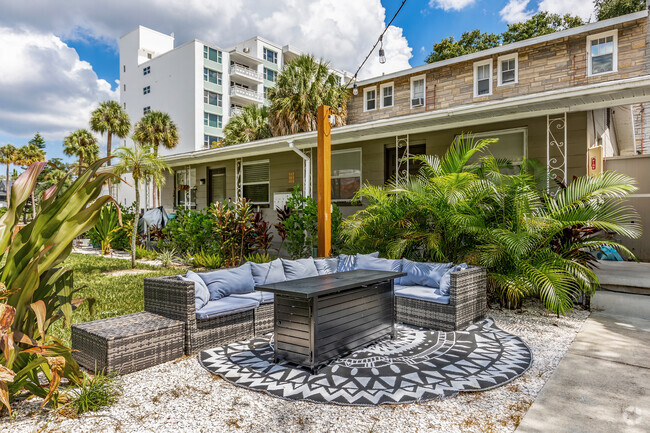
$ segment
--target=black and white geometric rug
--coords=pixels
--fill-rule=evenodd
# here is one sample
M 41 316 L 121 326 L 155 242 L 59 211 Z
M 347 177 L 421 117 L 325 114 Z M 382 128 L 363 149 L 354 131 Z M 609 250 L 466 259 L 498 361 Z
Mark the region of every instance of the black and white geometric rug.
M 200 352 L 199 361 L 204 368 L 236 385 L 288 400 L 304 400 L 319 403 L 366 406 L 419 402 L 452 396 L 463 391 L 482 391 L 504 385 L 521 375 L 532 365 L 532 354 L 528 346 L 518 337 L 501 330 L 488 318 L 463 331 L 447 332 L 424 330 L 398 325 L 398 338 L 394 340 L 383 340 L 320 368 L 318 374 L 310 374 L 308 370 L 289 363 L 273 364 L 272 337 L 266 336 Z

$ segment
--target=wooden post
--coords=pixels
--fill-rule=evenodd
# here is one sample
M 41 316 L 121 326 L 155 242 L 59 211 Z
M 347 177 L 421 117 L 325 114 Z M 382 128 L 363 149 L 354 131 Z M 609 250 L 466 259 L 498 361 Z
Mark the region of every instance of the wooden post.
M 318 173 L 317 184 L 318 231 L 318 256 L 323 257 L 329 257 L 331 253 L 331 140 L 330 133 L 331 129 L 328 117 L 330 113 L 329 106 L 322 105 L 318 107 L 317 116 L 317 129 L 318 133 L 317 144 L 317 169 Z

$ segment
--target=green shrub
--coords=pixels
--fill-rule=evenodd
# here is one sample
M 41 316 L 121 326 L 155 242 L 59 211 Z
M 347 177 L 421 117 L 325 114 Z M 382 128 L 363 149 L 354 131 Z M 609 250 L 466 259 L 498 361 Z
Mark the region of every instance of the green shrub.
M 219 246 L 215 239 L 213 232 L 214 220 L 211 214 L 206 209 L 199 211 L 182 208 L 177 211 L 175 218 L 171 219 L 166 227 L 162 230 L 165 236 L 165 238 L 162 243 L 165 247 L 175 249 L 176 251 L 193 254 L 203 250 L 209 253 L 215 253 L 219 252 Z
M 99 245 L 104 255 L 108 254 L 112 246 L 113 238 L 117 235 L 117 231 L 120 226 L 120 221 L 119 208 L 116 208 L 117 205 L 110 203 L 102 208 L 99 219 L 95 225 L 87 234 L 92 244 Z
M 269 262 L 273 260 L 269 254 L 267 253 L 262 253 L 258 252 L 256 253 L 252 253 L 244 257 L 246 262 L 259 263 L 265 263 Z
M 160 260 L 163 267 L 170 267 L 173 263 L 173 262 L 176 257 L 176 250 L 173 248 L 169 249 L 164 249 L 159 252 L 156 259 Z
M 192 262 L 193 266 L 211 269 L 217 269 L 223 267 L 224 261 L 219 254 L 206 253 L 206 252 L 201 251 L 196 253 L 192 257 Z
M 149 260 L 153 260 L 157 259 L 158 255 L 158 253 L 154 250 L 148 250 L 144 247 L 139 245 L 136 245 L 136 260 L 143 259 Z M 132 250 L 130 248 L 126 250 L 129 252 Z
M 115 375 L 105 375 L 103 370 L 91 375 L 85 373 L 83 378 L 74 380 L 75 388 L 66 393 L 69 400 L 67 406 L 73 408 L 74 414 L 77 415 L 90 411 L 96 411 L 104 407 L 114 403 L 119 395 L 119 381 Z

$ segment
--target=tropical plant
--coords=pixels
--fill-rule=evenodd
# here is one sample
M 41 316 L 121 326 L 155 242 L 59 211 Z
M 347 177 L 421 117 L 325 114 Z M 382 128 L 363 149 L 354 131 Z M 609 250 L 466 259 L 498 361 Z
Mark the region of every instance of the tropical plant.
M 218 254 L 206 253 L 208 252 L 200 251 L 192 255 L 192 262 L 193 266 L 211 269 L 216 269 L 220 268 L 224 266 L 224 261 L 222 257 Z
M 249 105 L 243 108 L 240 114 L 233 116 L 223 130 L 224 137 L 221 143 L 223 146 L 253 141 L 271 137 L 271 133 L 269 125 L 269 113 L 266 106 Z
M 79 129 L 64 138 L 64 148 L 63 150 L 66 155 L 78 157 L 78 163 L 77 168 L 78 172 L 78 176 L 80 176 L 84 165 L 88 165 L 94 162 L 99 157 L 99 147 L 96 139 L 87 129 Z
M 61 182 L 46 192 L 39 213 L 23 229 L 17 230 L 20 210 L 27 200 L 45 163 L 34 163 L 17 179 L 11 192 L 11 204 L 4 216 L 0 217 L 0 251 L 4 251 L 4 260 L 0 272 L 0 345 L 2 352 L 0 359 L 0 403 L 10 410 L 10 403 L 23 388 L 43 399 L 42 405 L 55 398 L 61 378 L 73 380 L 81 378 L 81 371 L 71 355 L 71 350 L 60 341 L 48 334 L 51 325 L 61 318 L 70 326 L 72 312 L 83 300 L 75 298 L 71 282 L 72 274 L 68 269 L 55 268 L 66 259 L 72 248 L 72 239 L 91 228 L 98 219 L 101 208 L 112 199 L 108 196 L 99 197 L 102 185 L 111 174 L 96 174 L 103 161 L 98 161 L 92 165 L 66 189 Z M 47 385 L 43 386 L 41 380 L 47 380 Z
M 595 0 L 594 3 L 596 16 L 598 21 L 616 17 L 627 14 L 644 10 L 647 7 L 646 0 Z
M 149 260 L 154 260 L 158 258 L 158 253 L 154 250 L 149 250 L 145 247 L 137 244 L 134 251 L 129 248 L 127 251 L 131 253 L 135 252 L 134 256 L 136 260 L 144 259 Z
M 157 258 L 161 263 L 162 267 L 169 267 L 174 264 L 173 263 L 176 258 L 177 254 L 177 253 L 176 249 L 172 248 L 170 249 L 163 249 L 158 253 Z
M 91 130 L 100 134 L 100 135 L 107 134 L 107 157 L 111 157 L 112 136 L 115 135 L 122 139 L 127 137 L 131 128 L 130 120 L 128 115 L 122 108 L 118 102 L 113 100 L 103 102 L 91 113 L 90 124 Z M 109 159 L 106 164 L 111 166 L 111 160 Z
M 17 148 L 12 145 L 8 143 L 4 146 L 0 147 L 0 162 L 6 165 L 6 185 L 7 207 L 10 203 L 10 191 L 11 187 L 10 183 L 10 165 L 15 164 L 19 157 L 19 153 Z
M 214 237 L 220 248 L 220 255 L 223 259 L 226 266 L 236 266 L 241 264 L 243 257 L 251 252 L 251 247 L 249 241 L 251 232 L 253 231 L 252 222 L 254 218 L 253 205 L 247 200 L 243 198 L 234 203 L 226 202 L 217 202 L 210 205 L 208 212 L 213 216 L 214 220 L 212 228 Z
M 264 218 L 262 212 L 256 212 L 251 222 L 252 228 L 249 233 L 249 237 L 247 241 L 249 245 L 249 249 L 260 251 L 268 255 L 268 250 L 270 249 L 273 238 L 274 237 L 271 231 L 272 226 Z
M 119 380 L 115 374 L 106 374 L 102 371 L 95 371 L 94 374 L 84 374 L 82 379 L 75 378 L 74 383 L 76 387 L 66 394 L 70 401 L 66 405 L 72 408 L 72 415 L 76 416 L 89 411 L 96 411 L 115 402 L 120 392 L 120 385 Z
M 465 262 L 486 266 L 488 273 L 488 285 L 504 305 L 518 306 L 525 297 L 539 296 L 548 309 L 559 314 L 572 308 L 574 299 L 584 293 L 593 293 L 598 281 L 591 268 L 592 264 L 587 255 L 591 251 L 610 246 L 632 255 L 625 247 L 598 235 L 599 230 L 612 231 L 628 237 L 639 237 L 640 230 L 634 210 L 620 201 L 635 189 L 633 179 L 617 173 L 607 173 L 592 177 L 579 177 L 554 196 L 538 188 L 538 182 L 529 171 L 530 164 L 524 161 L 519 175 L 501 173 L 502 164 L 489 155 L 489 144 L 495 140 L 478 140 L 466 135 L 453 143 L 442 158 L 435 156 L 412 157 L 422 163 L 418 176 L 382 187 L 365 185 L 357 195 L 370 203 L 344 223 L 349 247 L 359 251 L 378 250 L 386 257 L 445 262 Z
M 332 113 L 335 121 L 334 126 L 346 125 L 347 109 L 346 102 L 349 97 L 349 92 L 341 84 L 338 76 L 330 71 L 328 62 L 316 60 L 312 55 L 302 55 L 287 63 L 278 77 L 276 86 L 269 89 L 268 97 L 271 102 L 269 120 L 271 131 L 274 136 L 284 135 L 317 130 L 317 110 L 320 105 L 327 105 L 333 107 Z
M 108 205 L 101 210 L 99 219 L 93 228 L 88 233 L 88 237 L 93 244 L 99 244 L 103 254 L 106 255 L 110 252 L 112 242 L 121 224 L 120 218 L 121 214 L 118 206 Z
M 141 181 L 148 177 L 150 177 L 156 180 L 163 177 L 163 171 L 167 169 L 170 173 L 171 170 L 164 160 L 152 152 L 150 147 L 135 141 L 132 147 L 124 147 L 118 148 L 116 152 L 119 162 L 115 168 L 115 175 L 120 176 L 126 173 L 131 173 L 133 180 L 135 192 L 135 203 L 136 207 L 132 230 L 131 246 L 132 266 L 134 269 L 136 265 L 136 244 L 139 215 L 138 211 L 140 202 L 140 192 L 139 185 Z
M 260 263 L 265 263 L 269 262 L 273 260 L 271 256 L 267 253 L 262 253 L 258 252 L 256 253 L 252 253 L 245 256 L 245 262 Z
M 46 155 L 43 149 L 39 143 L 42 138 L 37 134 L 38 137 L 36 137 L 30 141 L 27 145 L 18 149 L 18 158 L 15 163 L 24 167 L 28 166 L 36 162 L 41 162 L 46 160 Z M 32 218 L 36 213 L 36 207 L 35 190 L 31 190 L 31 197 Z
M 153 150 L 154 157 L 158 158 L 158 151 L 160 145 L 168 149 L 174 148 L 179 143 L 179 138 L 177 126 L 168 114 L 163 112 L 154 110 L 147 113 L 134 125 L 134 138 L 141 143 L 150 146 Z M 154 177 L 153 201 L 154 207 L 159 207 L 159 188 L 164 184 L 165 178 L 162 176 Z
M 162 243 L 163 248 L 171 248 L 180 252 L 192 254 L 202 251 L 213 254 L 217 253 L 221 250 L 219 244 L 215 239 L 213 232 L 214 218 L 206 209 L 202 210 L 192 210 L 184 208 L 179 208 L 176 213 L 175 218 L 171 219 L 163 230 L 166 239 Z

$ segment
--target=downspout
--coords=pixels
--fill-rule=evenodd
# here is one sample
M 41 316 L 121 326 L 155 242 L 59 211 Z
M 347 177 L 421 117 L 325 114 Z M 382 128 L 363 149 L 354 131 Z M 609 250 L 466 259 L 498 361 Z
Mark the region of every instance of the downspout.
M 291 149 L 303 159 L 303 195 L 306 197 L 311 197 L 311 158 L 295 146 L 294 141 L 289 141 L 288 144 L 290 149 Z

